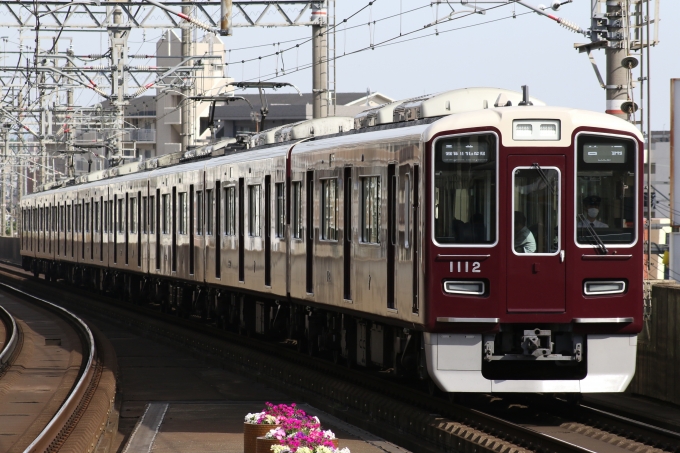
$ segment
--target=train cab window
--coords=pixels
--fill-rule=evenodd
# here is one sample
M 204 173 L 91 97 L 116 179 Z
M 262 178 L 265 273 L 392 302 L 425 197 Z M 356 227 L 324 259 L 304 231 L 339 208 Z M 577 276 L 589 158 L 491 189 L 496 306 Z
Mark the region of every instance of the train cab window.
M 253 237 L 259 237 L 261 234 L 260 215 L 261 201 L 261 189 L 260 185 L 250 185 L 248 188 L 248 227 L 249 235 Z
M 203 235 L 204 217 L 204 212 L 203 191 L 197 191 L 196 194 L 197 218 L 197 235 Z
M 291 191 L 291 219 L 292 237 L 298 239 L 302 238 L 302 228 L 301 205 L 301 181 L 292 182 Z
M 162 227 L 163 234 L 170 234 L 170 212 L 171 208 L 169 194 L 162 194 Z
M 276 209 L 275 213 L 276 217 L 276 230 L 275 228 L 276 237 L 280 238 L 284 237 L 285 231 L 285 187 L 284 183 L 276 183 L 275 187 L 276 203 Z
M 138 229 L 137 220 L 137 198 L 132 197 L 134 198 L 130 198 L 130 217 L 129 215 L 130 222 L 130 233 L 137 233 L 137 227 Z
M 230 187 L 224 188 L 224 201 L 225 205 L 224 214 L 225 217 L 224 222 L 224 234 L 227 235 L 232 236 L 236 234 L 235 225 L 235 209 L 236 205 L 235 200 L 236 187 Z
M 326 179 L 321 181 L 322 191 L 322 240 L 337 240 L 337 211 L 338 207 L 337 188 L 337 179 Z
M 214 210 L 213 203 L 213 190 L 210 189 L 206 191 L 206 235 L 213 235 L 213 208 Z
M 560 174 L 558 169 L 554 167 L 536 167 L 520 167 L 515 169 L 513 173 L 513 249 L 516 254 L 557 254 L 560 248 Z
M 362 177 L 362 198 L 361 221 L 362 228 L 361 231 L 361 241 L 367 243 L 380 243 L 380 237 L 381 215 L 380 211 L 381 203 L 381 188 L 380 177 L 376 176 Z
M 576 215 L 576 239 L 579 244 L 595 244 L 600 240 L 606 244 L 630 244 L 636 241 L 636 220 L 638 209 L 636 198 L 636 146 L 633 140 L 619 138 L 582 134 L 577 138 L 576 163 L 577 168 L 575 209 Z
M 469 244 L 490 245 L 496 243 L 497 229 L 497 203 L 496 199 L 497 167 L 496 136 L 492 134 L 478 134 L 441 139 L 437 141 L 434 153 L 434 236 L 437 243 L 450 245 Z
M 188 221 L 187 198 L 187 192 L 180 192 L 179 195 L 179 208 L 178 206 L 179 211 L 178 216 L 179 214 L 179 234 L 187 234 L 188 226 Z

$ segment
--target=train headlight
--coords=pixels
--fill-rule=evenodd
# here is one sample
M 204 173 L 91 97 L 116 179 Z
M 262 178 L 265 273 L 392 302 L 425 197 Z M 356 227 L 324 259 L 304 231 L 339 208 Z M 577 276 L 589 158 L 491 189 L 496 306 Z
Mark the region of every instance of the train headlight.
M 584 294 L 589 296 L 594 295 L 600 295 L 621 294 L 625 292 L 626 288 L 626 282 L 622 280 L 610 281 L 584 281 Z
M 560 140 L 561 134 L 560 120 L 513 120 L 513 139 L 520 141 L 555 141 Z
M 444 281 L 444 291 L 449 294 L 466 295 L 470 295 L 481 296 L 485 294 L 486 285 L 484 281 Z

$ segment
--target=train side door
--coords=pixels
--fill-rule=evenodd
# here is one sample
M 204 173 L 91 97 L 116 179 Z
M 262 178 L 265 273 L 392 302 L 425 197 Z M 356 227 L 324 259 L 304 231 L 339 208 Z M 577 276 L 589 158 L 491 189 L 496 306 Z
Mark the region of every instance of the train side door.
M 565 293 L 564 234 L 565 208 L 563 200 L 565 189 L 565 156 L 530 156 L 508 156 L 508 168 L 511 173 L 508 179 L 508 194 L 511 194 L 510 206 L 506 222 L 508 235 L 507 270 L 507 312 L 512 313 L 522 313 L 549 312 L 560 313 L 565 311 Z

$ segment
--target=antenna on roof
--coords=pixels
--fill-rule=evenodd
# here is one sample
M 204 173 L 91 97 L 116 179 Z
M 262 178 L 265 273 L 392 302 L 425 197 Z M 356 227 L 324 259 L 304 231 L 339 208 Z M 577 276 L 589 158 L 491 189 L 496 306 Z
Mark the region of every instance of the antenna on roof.
M 528 85 L 522 85 L 523 98 L 521 102 L 517 105 L 522 106 L 530 106 L 534 104 L 529 100 L 529 89 Z

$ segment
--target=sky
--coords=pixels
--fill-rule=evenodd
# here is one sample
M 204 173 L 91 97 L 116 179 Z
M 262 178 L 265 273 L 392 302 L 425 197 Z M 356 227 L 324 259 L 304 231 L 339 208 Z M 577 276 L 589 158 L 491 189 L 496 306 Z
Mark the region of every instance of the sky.
M 574 43 L 587 43 L 586 37 L 562 27 L 548 18 L 530 12 L 521 5 L 503 5 L 485 14 L 458 14 L 459 19 L 440 24 L 436 34 L 433 26 L 423 30 L 423 26 L 434 21 L 437 6 L 422 0 L 375 0 L 372 5 L 347 21 L 347 27 L 361 25 L 345 32 L 342 24 L 336 28 L 336 57 L 412 31 L 421 30 L 407 37 L 433 35 L 407 42 L 377 48 L 338 58 L 336 62 L 337 90 L 346 92 L 371 90 L 398 99 L 453 89 L 477 86 L 493 86 L 521 91 L 521 85 L 529 85 L 531 95 L 549 104 L 599 111 L 605 111 L 605 90 L 600 87 L 587 55 L 574 50 Z M 659 44 L 651 50 L 651 122 L 653 130 L 669 129 L 670 113 L 670 78 L 680 78 L 680 27 L 673 27 L 673 18 L 680 17 L 680 0 L 658 0 L 660 4 Z M 236 28 L 232 37 L 222 39 L 232 49 L 259 44 L 266 44 L 310 36 L 312 30 L 296 28 L 262 29 Z M 583 28 L 589 28 L 590 0 L 575 0 L 552 13 L 567 19 Z M 229 75 L 238 80 L 257 78 L 275 71 L 274 59 L 242 65 L 232 65 Z M 336 18 L 339 22 L 367 5 L 367 0 L 337 0 Z M 293 83 L 303 91 L 311 91 L 311 69 L 278 78 Z M 288 68 L 311 62 L 311 47 L 306 43 L 298 53 L 283 57 Z M 270 53 L 272 46 L 227 53 L 232 61 Z M 605 51 L 595 51 L 594 56 L 604 77 L 605 71 Z M 367 26 L 367 22 L 409 11 L 418 10 L 376 23 L 374 28 Z M 449 4 L 438 5 L 439 18 L 450 12 Z M 455 12 L 472 10 L 452 2 Z M 527 0 L 531 5 L 538 6 L 540 0 Z M 634 94 L 639 97 L 639 87 Z
M 378 92 L 397 100 L 424 94 L 469 87 L 484 86 L 521 90 L 521 85 L 529 85 L 531 95 L 549 104 L 598 111 L 605 111 L 605 90 L 600 87 L 588 58 L 574 49 L 574 43 L 586 43 L 587 38 L 562 27 L 552 20 L 531 12 L 519 4 L 493 4 L 486 0 L 468 0 L 466 6 L 456 2 L 438 4 L 425 0 L 371 0 L 336 0 L 336 88 L 338 92 Z M 279 69 L 277 80 L 292 83 L 304 92 L 311 92 L 312 69 L 295 69 L 311 63 L 311 27 L 283 27 L 279 28 L 235 28 L 233 36 L 221 38 L 227 47 L 228 75 L 236 80 L 267 80 Z M 653 130 L 667 130 L 670 122 L 670 78 L 680 78 L 680 60 L 678 54 L 680 27 L 673 27 L 673 18 L 680 17 L 680 0 L 654 0 L 660 4 L 659 43 L 651 52 L 651 122 Z M 574 0 L 553 13 L 586 29 L 590 24 L 590 0 Z M 130 53 L 153 53 L 161 30 L 134 30 L 129 40 Z M 107 46 L 106 34 L 65 34 L 63 38 L 74 37 L 74 49 L 77 54 L 96 52 Z M 101 101 L 93 92 L 87 90 L 77 95 L 76 103 L 86 105 Z M 605 70 L 605 51 L 594 51 L 594 56 L 604 76 Z M 437 17 L 442 18 L 453 10 L 457 13 L 449 21 L 428 27 Z M 483 14 L 470 14 L 476 3 L 479 8 L 496 7 Z M 280 57 L 256 58 L 293 47 Z M 552 0 L 525 0 L 536 7 L 542 1 L 547 4 Z M 257 60 L 239 65 L 240 60 L 253 58 Z M 637 101 L 641 91 L 637 87 L 634 94 Z M 65 50 L 67 42 L 63 40 L 59 50 Z M 6 45 L 10 51 L 14 37 Z M 380 45 L 387 40 L 389 45 Z

